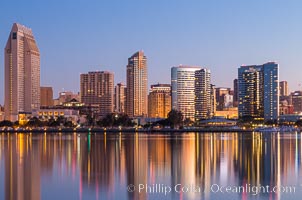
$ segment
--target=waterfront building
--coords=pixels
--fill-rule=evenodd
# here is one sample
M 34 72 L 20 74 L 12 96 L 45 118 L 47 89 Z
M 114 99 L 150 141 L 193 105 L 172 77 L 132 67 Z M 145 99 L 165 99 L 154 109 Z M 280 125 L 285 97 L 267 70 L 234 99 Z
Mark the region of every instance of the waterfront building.
M 40 106 L 52 106 L 54 105 L 53 96 L 53 91 L 52 87 L 40 87 Z
M 223 111 L 216 111 L 215 113 L 215 117 L 223 117 L 227 119 L 238 119 L 238 107 L 233 107 L 229 108 L 225 108 Z
M 233 84 L 233 90 L 234 88 L 233 92 L 234 90 L 233 97 L 233 106 L 236 107 L 238 106 L 238 79 L 234 79 Z
M 258 65 L 242 66 L 238 69 L 238 86 L 239 106 L 238 110 L 239 114 L 239 118 L 247 117 L 260 118 L 264 119 L 265 121 L 270 120 L 277 120 L 279 115 L 279 65 L 273 62 L 270 62 L 262 65 Z
M 71 100 L 64 103 L 63 103 L 62 107 L 67 107 L 65 108 L 72 107 L 72 108 L 83 107 L 84 105 L 84 103 L 80 102 L 76 99 L 71 99 Z
M 36 117 L 42 120 L 44 120 L 46 121 L 50 119 L 56 119 L 59 117 L 64 117 L 67 121 L 71 121 L 74 124 L 76 124 L 79 119 L 80 119 L 79 110 L 74 109 L 70 109 L 52 108 L 43 108 L 41 109 L 32 113 L 32 117 Z
M 34 110 L 38 110 L 40 107 L 40 53 L 32 31 L 31 29 L 20 24 L 14 23 L 10 32 L 8 40 L 6 44 L 4 55 L 5 63 L 4 77 L 5 79 L 4 83 L 5 97 L 4 101 L 5 109 L 5 119 L 7 120 L 14 121 L 18 120 L 18 114 L 21 112 L 25 112 L 30 113 Z
M 0 121 L 3 121 L 4 119 L 4 109 L 0 104 Z
M 225 95 L 229 95 L 231 90 L 229 89 L 231 88 L 217 87 L 219 88 L 215 88 L 216 96 L 216 109 L 217 111 L 221 111 L 225 108 L 225 104 L 228 103 L 224 101 L 226 100 L 230 100 L 225 98 Z
M 148 112 L 148 104 L 147 100 L 148 90 L 148 80 L 147 63 L 147 59 L 143 52 L 142 51 L 138 51 L 129 58 L 128 57 L 127 73 L 127 77 L 126 100 L 126 113 L 130 117 L 132 117 L 147 116 Z
M 212 109 L 211 92 L 211 73 L 209 69 L 201 69 L 195 71 L 195 103 L 194 101 L 195 107 L 195 121 L 199 121 L 199 120 L 211 118 L 214 114 Z
M 232 127 L 236 125 L 238 121 L 234 120 L 227 119 L 223 117 L 218 116 L 220 117 L 214 117 L 210 119 L 204 120 L 202 120 L 199 124 L 199 126 L 204 127 L 212 127 L 210 128 L 217 127 Z
M 168 114 L 171 110 L 171 85 L 169 84 L 157 84 L 155 85 L 151 85 L 150 94 L 149 92 L 148 99 L 148 116 L 151 118 L 167 118 L 168 116 Z
M 179 65 L 181 66 L 172 67 L 171 69 L 171 73 L 172 101 L 172 109 L 174 109 L 182 112 L 184 116 L 184 118 L 188 118 L 192 120 L 196 119 L 195 118 L 195 71 L 203 69 L 201 67 L 195 66 L 185 66 Z
M 224 106 L 223 110 L 229 108 L 233 107 L 233 95 L 229 94 L 225 94 L 227 95 L 224 95 Z
M 295 113 L 301 113 L 302 111 L 302 91 L 296 91 L 292 93 L 290 94 L 292 95 L 290 95 L 293 107 L 294 114 Z
M 293 105 L 289 104 L 287 100 L 285 98 L 284 100 L 280 100 L 280 104 L 279 108 L 280 112 L 279 110 L 280 115 L 293 114 L 294 114 L 294 109 Z
M 123 83 L 119 83 L 115 86 L 114 101 L 114 111 L 117 113 L 125 113 L 126 94 L 126 87 Z
M 282 81 L 278 84 L 280 84 L 280 96 L 288 96 L 289 94 L 288 85 L 287 81 Z
M 211 110 L 212 108 L 211 112 L 215 117 L 216 109 L 216 103 L 217 105 L 216 100 L 216 96 L 215 85 L 211 84 Z
M 81 98 L 79 93 L 74 93 L 70 91 L 62 91 L 64 92 L 59 92 L 59 97 L 56 99 L 54 99 L 54 105 L 57 106 L 62 105 L 67 102 L 72 101 L 70 100 L 75 99 L 80 102 L 81 102 Z
M 113 112 L 113 106 L 114 84 L 114 77 L 113 73 L 106 71 L 97 71 L 95 72 L 89 72 L 86 74 L 81 74 L 80 77 L 80 89 L 81 101 L 87 106 L 98 106 L 99 108 L 99 113 L 98 113 L 100 117 L 104 117 L 105 115 Z
M 279 118 L 279 122 L 283 124 L 290 125 L 295 125 L 297 121 L 301 121 L 302 119 L 302 114 L 283 114 L 285 115 L 280 115 Z

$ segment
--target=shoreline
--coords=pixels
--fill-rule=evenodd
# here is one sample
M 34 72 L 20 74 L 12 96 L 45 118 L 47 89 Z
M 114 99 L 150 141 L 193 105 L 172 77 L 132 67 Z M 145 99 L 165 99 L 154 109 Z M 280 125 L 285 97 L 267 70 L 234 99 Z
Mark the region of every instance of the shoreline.
M 131 128 L 99 128 L 94 127 L 90 128 L 35 128 L 27 129 L 29 128 L 22 129 L 18 128 L 18 129 L 9 128 L 2 130 L 0 130 L 0 133 L 61 133 L 114 133 L 118 133 L 122 132 L 127 133 L 186 133 L 191 132 L 202 133 L 211 132 L 215 133 L 220 132 L 238 132 L 242 133 L 261 132 L 293 132 L 291 131 L 276 131 L 272 130 L 262 131 L 258 131 L 251 129 L 231 128 L 214 127 L 208 128 L 194 128 L 188 129 L 190 128 L 184 129 L 153 129 Z M 300 132 L 302 131 L 297 131 Z

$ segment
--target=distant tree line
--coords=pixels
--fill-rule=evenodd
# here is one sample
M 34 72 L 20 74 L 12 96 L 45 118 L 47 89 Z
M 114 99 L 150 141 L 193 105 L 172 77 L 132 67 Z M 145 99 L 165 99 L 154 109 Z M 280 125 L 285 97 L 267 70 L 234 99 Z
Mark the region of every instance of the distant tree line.
M 111 127 L 120 127 L 118 126 L 127 127 L 132 127 L 136 125 L 128 115 L 126 114 L 109 113 L 104 117 L 97 120 L 95 116 L 91 114 L 86 114 L 86 122 L 84 125 L 88 126 Z M 60 126 L 69 127 L 74 127 L 75 125 L 70 121 L 66 117 L 60 116 L 56 118 L 50 118 L 46 120 L 38 119 L 40 118 L 34 117 L 30 118 L 28 122 L 23 126 L 32 127 L 56 127 Z M 152 126 L 157 125 L 165 126 L 169 126 L 172 128 L 184 126 L 184 122 L 192 122 L 188 119 L 184 120 L 183 114 L 179 111 L 173 109 L 168 113 L 168 118 L 148 125 Z M 7 127 L 20 126 L 18 122 L 13 122 L 6 120 L 0 122 L 0 127 Z
M 82 125 L 88 126 L 111 127 L 132 127 L 136 125 L 130 117 L 126 114 L 111 113 L 99 119 L 92 115 L 88 114 L 86 116 L 86 122 Z M 192 120 L 188 118 L 184 118 L 183 112 L 173 109 L 168 113 L 168 118 L 153 123 L 149 123 L 143 126 L 146 128 L 157 126 L 163 127 L 178 128 L 182 128 L 183 126 L 187 126 L 196 125 Z M 22 126 L 31 127 L 57 127 L 61 126 L 66 127 L 75 127 L 79 122 L 73 124 L 73 122 L 62 116 L 54 118 L 50 118 L 46 120 L 35 117 L 30 118 L 28 122 Z M 277 121 L 265 121 L 261 119 L 254 118 L 250 116 L 245 116 L 238 120 L 237 125 L 246 127 L 259 124 L 274 125 L 278 125 Z M 21 126 L 18 121 L 13 122 L 6 120 L 2 120 L 4 121 L 0 121 L 0 127 L 6 127 Z M 294 125 L 302 127 L 302 120 L 298 120 Z M 281 121 L 279 124 L 284 124 Z
M 61 116 L 60 116 L 56 118 L 51 118 L 47 120 L 42 120 L 36 117 L 34 117 L 30 118 L 28 122 L 22 126 L 31 127 L 46 127 L 44 126 L 51 127 L 56 127 L 60 126 L 69 127 L 74 127 L 73 123 L 72 122 L 67 120 L 65 117 Z M 14 122 L 9 121 L 7 120 L 3 120 L 5 121 L 0 121 L 0 127 L 6 127 L 21 126 L 18 121 Z

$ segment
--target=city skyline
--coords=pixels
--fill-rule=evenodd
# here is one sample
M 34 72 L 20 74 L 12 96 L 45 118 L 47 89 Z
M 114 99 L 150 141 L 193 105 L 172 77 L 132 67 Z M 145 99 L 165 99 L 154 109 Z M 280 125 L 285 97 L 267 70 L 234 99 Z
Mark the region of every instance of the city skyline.
M 204 0 L 142 1 L 58 0 L 44 1 L 22 0 L 0 2 L 0 84 L 0 199 L 36 200 L 45 199 L 114 199 L 124 200 L 141 199 L 245 199 L 300 199 L 302 194 L 302 70 L 300 66 L 302 49 L 301 0 L 208 1 Z
M 126 82 L 126 73 L 124 69 L 127 64 L 127 56 L 138 50 L 143 49 L 149 59 L 149 85 L 157 83 L 169 83 L 170 68 L 179 64 L 204 66 L 212 70 L 212 82 L 219 87 L 231 87 L 233 80 L 236 76 L 237 68 L 243 64 L 264 63 L 270 61 L 275 61 L 280 64 L 280 80 L 288 80 L 290 91 L 301 90 L 299 74 L 295 72 L 299 66 L 300 59 L 299 54 L 302 45 L 298 37 L 302 31 L 298 25 L 301 14 L 298 9 L 302 3 L 298 2 L 284 3 L 276 1 L 272 2 L 262 2 L 244 3 L 237 1 L 214 3 L 195 2 L 191 4 L 177 1 L 170 3 L 161 1 L 159 5 L 154 2 L 141 2 L 136 4 L 123 1 L 119 4 L 94 2 L 89 5 L 83 2 L 76 2 L 72 4 L 61 3 L 59 8 L 56 1 L 44 3 L 36 2 L 32 5 L 29 1 L 20 5 L 15 12 L 11 3 L 4 2 L 0 4 L 3 12 L 0 12 L 0 45 L 4 48 L 8 33 L 12 23 L 18 22 L 33 29 L 41 51 L 41 86 L 53 86 L 55 98 L 60 90 L 79 92 L 79 74 L 97 70 L 102 71 L 109 70 L 115 72 L 116 82 Z M 142 29 L 135 31 L 125 25 L 136 19 Z M 0 87 L 0 105 L 4 104 L 4 89 Z M 136 14 L 127 12 L 131 7 L 141 8 Z M 3 60 L 0 65 L 0 74 L 4 73 Z M 258 15 L 253 15 L 247 12 L 252 8 Z M 279 16 L 280 11 L 290 13 L 286 16 Z M 70 80 L 63 79 L 66 73 L 70 74 Z M 81 17 L 73 15 L 74 11 L 82 13 Z M 0 82 L 4 83 L 4 77 L 0 77 Z M 34 10 L 38 12 L 39 17 L 35 16 Z M 185 14 L 179 14 L 182 10 Z M 242 16 L 238 20 L 236 16 Z M 157 15 L 154 16 L 155 8 Z M 97 27 L 92 29 L 96 23 Z

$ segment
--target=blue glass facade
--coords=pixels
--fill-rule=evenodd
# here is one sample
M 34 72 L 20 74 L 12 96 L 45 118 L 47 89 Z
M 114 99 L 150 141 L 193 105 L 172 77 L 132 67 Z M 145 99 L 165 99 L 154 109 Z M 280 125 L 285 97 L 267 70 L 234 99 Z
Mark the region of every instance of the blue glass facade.
M 260 118 L 264 118 L 265 121 L 272 120 L 277 120 L 279 115 L 279 65 L 273 62 L 271 62 L 261 65 L 241 66 L 238 70 L 238 90 L 239 104 L 238 106 L 239 118 L 247 117 Z

